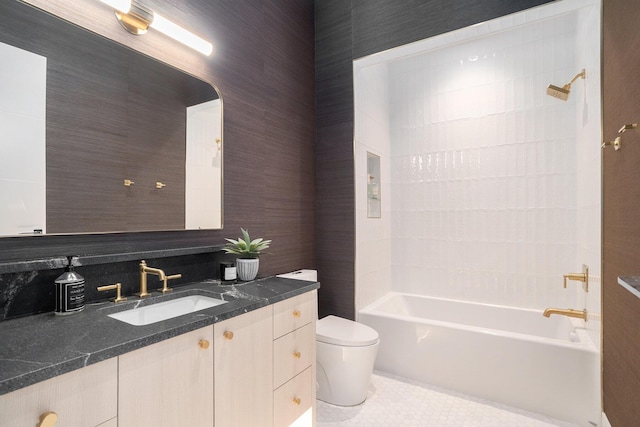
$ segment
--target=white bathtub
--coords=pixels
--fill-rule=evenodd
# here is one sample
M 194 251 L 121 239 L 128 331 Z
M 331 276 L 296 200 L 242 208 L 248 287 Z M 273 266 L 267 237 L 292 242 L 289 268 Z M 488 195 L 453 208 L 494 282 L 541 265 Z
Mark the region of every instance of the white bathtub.
M 597 350 L 578 320 L 556 315 L 546 318 L 539 311 L 404 294 L 391 293 L 359 311 L 359 321 L 376 329 L 381 337 L 375 368 L 383 371 L 498 402 L 588 427 L 600 425 L 599 360 Z

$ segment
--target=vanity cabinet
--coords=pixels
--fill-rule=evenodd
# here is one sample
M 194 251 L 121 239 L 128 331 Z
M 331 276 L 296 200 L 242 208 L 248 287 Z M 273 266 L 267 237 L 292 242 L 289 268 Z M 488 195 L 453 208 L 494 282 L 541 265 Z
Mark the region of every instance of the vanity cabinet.
M 317 295 L 316 290 L 162 341 L 16 391 L 0 396 L 0 427 L 40 426 L 40 416 L 52 410 L 58 417 L 55 427 L 173 427 L 178 426 L 201 427 L 282 427 L 315 425 L 315 322 L 317 318 Z
M 273 369 L 273 355 L 272 351 L 273 339 L 272 306 L 267 306 L 227 320 L 214 324 L 215 394 L 215 425 L 221 427 L 271 427 L 273 418 L 273 379 L 271 374 Z
M 313 291 L 277 303 L 273 305 L 274 333 L 273 351 L 274 355 L 273 375 L 274 381 L 274 427 L 286 427 L 294 425 L 306 426 L 315 425 L 315 392 L 316 388 L 315 355 L 315 322 L 317 318 L 317 292 Z
M 117 392 L 118 370 L 117 359 L 115 358 L 94 364 L 0 396 L 0 427 L 11 427 L 39 426 L 41 415 L 54 411 L 57 415 L 56 427 L 75 427 L 79 426 L 88 427 L 112 427 L 116 425 L 117 409 Z
M 119 356 L 118 393 L 118 427 L 166 426 L 213 427 L 213 387 L 214 381 L 213 372 L 214 362 L 213 340 L 214 326 L 202 328 Z

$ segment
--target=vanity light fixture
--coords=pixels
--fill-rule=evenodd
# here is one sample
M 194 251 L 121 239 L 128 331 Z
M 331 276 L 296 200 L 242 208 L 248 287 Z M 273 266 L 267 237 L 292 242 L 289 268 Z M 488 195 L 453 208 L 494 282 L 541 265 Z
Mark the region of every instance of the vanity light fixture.
M 209 56 L 213 50 L 212 44 L 181 27 L 160 15 L 146 8 L 135 0 L 99 0 L 114 8 L 116 16 L 122 26 L 129 32 L 135 35 L 140 35 L 145 34 L 150 27 L 155 29 L 193 49 L 205 55 Z

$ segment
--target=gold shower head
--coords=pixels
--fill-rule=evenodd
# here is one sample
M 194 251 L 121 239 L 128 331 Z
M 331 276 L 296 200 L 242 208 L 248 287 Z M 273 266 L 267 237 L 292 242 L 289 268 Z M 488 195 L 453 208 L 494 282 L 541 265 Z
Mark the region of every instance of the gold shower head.
M 562 88 L 554 85 L 549 85 L 547 89 L 547 94 L 558 99 L 565 101 L 567 101 L 570 93 L 570 85 L 566 85 Z
M 567 102 L 570 92 L 572 83 L 579 78 L 585 79 L 585 69 L 584 69 L 579 73 L 568 83 L 562 87 L 560 87 L 550 84 L 547 89 L 547 93 L 548 95 Z

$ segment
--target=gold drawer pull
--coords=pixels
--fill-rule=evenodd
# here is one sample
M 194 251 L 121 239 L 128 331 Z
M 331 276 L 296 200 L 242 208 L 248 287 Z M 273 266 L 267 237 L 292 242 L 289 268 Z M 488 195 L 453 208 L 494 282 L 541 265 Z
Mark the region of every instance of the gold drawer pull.
M 301 357 L 301 353 L 297 351 L 296 350 L 293 354 L 293 357 L 297 359 L 300 359 Z
M 58 417 L 56 413 L 52 411 L 47 411 L 49 412 L 43 413 L 40 417 L 40 419 L 38 424 L 37 427 L 54 427 L 57 421 Z
M 226 338 L 228 340 L 232 340 L 234 336 L 233 332 L 229 331 L 225 331 L 223 334 L 224 338 Z
M 298 310 L 294 310 L 293 312 L 293 316 L 297 318 L 299 318 L 301 316 L 301 312 Z
M 208 349 L 210 344 L 211 343 L 207 340 L 201 339 L 198 344 L 201 349 Z
M 294 397 L 293 399 L 293 403 L 296 405 L 300 405 L 301 403 L 301 399 L 298 397 Z

